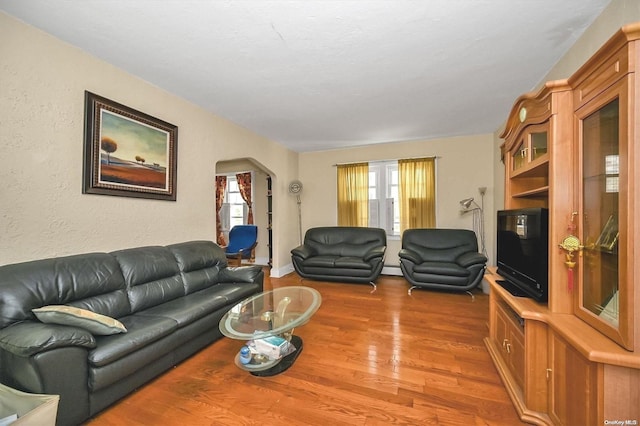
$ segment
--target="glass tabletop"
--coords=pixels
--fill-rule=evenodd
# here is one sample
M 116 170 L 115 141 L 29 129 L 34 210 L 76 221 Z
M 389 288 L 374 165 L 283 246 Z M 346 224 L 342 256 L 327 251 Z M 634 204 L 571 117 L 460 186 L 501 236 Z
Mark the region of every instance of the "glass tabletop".
M 319 308 L 322 300 L 320 293 L 314 289 L 302 286 L 280 287 L 273 290 L 255 295 L 241 302 L 230 309 L 222 318 L 219 325 L 220 330 L 225 336 L 236 339 L 245 340 L 258 339 L 274 335 L 284 334 L 299 326 L 304 325 Z

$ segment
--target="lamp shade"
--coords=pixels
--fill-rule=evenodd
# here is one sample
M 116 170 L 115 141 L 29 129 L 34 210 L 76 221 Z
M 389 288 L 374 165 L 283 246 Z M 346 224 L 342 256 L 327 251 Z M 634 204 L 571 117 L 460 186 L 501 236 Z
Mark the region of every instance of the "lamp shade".
M 474 200 L 474 198 L 468 198 L 460 201 L 460 205 L 467 209 L 470 207 Z

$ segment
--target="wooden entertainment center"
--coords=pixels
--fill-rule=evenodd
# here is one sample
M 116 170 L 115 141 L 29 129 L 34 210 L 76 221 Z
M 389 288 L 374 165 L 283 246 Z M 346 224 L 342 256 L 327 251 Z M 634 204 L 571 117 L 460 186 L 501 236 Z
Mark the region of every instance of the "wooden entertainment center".
M 504 140 L 502 151 L 505 168 L 505 209 L 540 207 L 549 208 L 549 249 L 548 302 L 539 303 L 532 299 L 513 296 L 495 281 L 500 279 L 495 270 L 485 275 L 491 286 L 489 332 L 485 343 L 521 419 L 532 424 L 575 425 L 640 425 L 640 259 L 640 191 L 640 22 L 623 27 L 576 72 L 567 80 L 548 82 L 538 92 L 524 95 L 516 100 L 501 136 Z M 560 248 L 562 241 L 568 241 L 564 249 Z

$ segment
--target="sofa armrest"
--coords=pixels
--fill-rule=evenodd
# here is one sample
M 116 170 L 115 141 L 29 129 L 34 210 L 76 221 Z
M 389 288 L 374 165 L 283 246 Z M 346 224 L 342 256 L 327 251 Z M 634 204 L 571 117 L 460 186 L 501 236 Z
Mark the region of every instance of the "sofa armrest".
M 456 259 L 456 263 L 462 267 L 467 268 L 473 265 L 486 264 L 487 260 L 487 257 L 480 253 L 472 252 L 468 252 L 461 255 Z
M 404 248 L 399 251 L 399 255 L 400 259 L 404 259 L 410 261 L 415 264 L 421 264 L 423 261 L 419 254 L 412 250 L 405 248 Z
M 251 266 L 230 267 L 222 268 L 219 273 L 218 280 L 219 283 L 257 283 L 262 284 L 264 277 L 262 267 L 255 265 L 249 265 Z
M 386 248 L 386 246 L 379 246 L 371 249 L 366 253 L 364 254 L 363 259 L 363 260 L 368 262 L 369 261 L 376 258 L 383 258 L 385 254 Z
M 314 249 L 311 247 L 303 244 L 291 250 L 291 254 L 298 257 L 302 258 L 303 260 L 308 258 L 316 254 Z
M 0 330 L 0 348 L 15 355 L 23 357 L 28 357 L 38 353 L 48 351 L 57 348 L 76 346 L 83 347 L 89 349 L 96 347 L 96 342 L 94 336 L 88 331 L 84 329 L 70 326 L 51 324 L 46 324 L 33 321 L 20 322 Z

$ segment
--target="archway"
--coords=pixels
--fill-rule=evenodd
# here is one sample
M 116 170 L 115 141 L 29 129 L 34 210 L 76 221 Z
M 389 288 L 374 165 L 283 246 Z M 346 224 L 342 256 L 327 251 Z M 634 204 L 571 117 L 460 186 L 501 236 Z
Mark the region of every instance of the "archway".
M 253 158 L 246 157 L 234 159 L 218 161 L 215 166 L 215 171 L 216 175 L 222 175 L 233 176 L 238 173 L 251 172 L 253 176 L 252 181 L 252 207 L 254 223 L 258 228 L 258 242 L 255 253 L 255 264 L 260 265 L 267 265 L 271 266 L 273 254 L 273 238 L 272 240 L 273 224 L 272 210 L 273 204 L 273 195 L 271 190 L 273 181 L 275 177 L 272 171 Z M 226 229 L 222 231 L 229 233 Z M 214 213 L 213 220 L 216 220 Z

